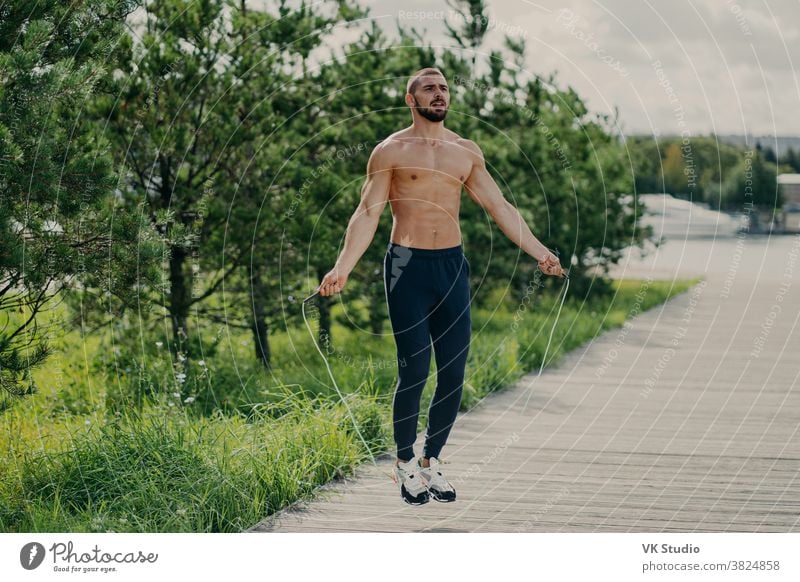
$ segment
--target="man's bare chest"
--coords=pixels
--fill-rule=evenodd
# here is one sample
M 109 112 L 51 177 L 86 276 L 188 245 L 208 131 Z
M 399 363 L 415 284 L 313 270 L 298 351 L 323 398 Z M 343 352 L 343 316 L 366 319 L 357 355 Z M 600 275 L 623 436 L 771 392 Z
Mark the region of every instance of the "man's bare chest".
M 416 145 L 404 147 L 397 155 L 393 161 L 393 177 L 400 183 L 427 182 L 462 184 L 467 179 L 471 171 L 472 163 L 470 152 L 456 144 L 449 143 L 433 147 L 426 145 Z

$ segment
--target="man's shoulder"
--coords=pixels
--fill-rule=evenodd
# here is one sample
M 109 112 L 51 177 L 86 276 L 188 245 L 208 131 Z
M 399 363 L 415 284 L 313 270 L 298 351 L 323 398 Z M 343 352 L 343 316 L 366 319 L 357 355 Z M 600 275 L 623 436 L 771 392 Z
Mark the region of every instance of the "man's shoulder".
M 482 158 L 482 153 L 480 148 L 476 142 L 467 138 L 462 137 L 455 134 L 457 138 L 454 142 L 455 144 L 471 153 L 475 157 Z
M 390 163 L 395 160 L 397 155 L 401 153 L 408 145 L 403 139 L 403 129 L 386 137 L 375 145 L 372 155 L 380 160 L 384 163 Z
M 393 133 L 383 139 L 376 147 L 381 147 L 383 150 L 388 151 L 396 150 L 403 147 L 407 143 L 404 138 L 406 137 L 409 131 L 408 128 L 404 128 Z
M 401 144 L 394 136 L 397 134 L 393 134 L 376 143 L 370 155 L 370 159 L 369 166 L 376 168 L 381 168 L 385 169 L 392 168 L 396 162 L 396 155 Z

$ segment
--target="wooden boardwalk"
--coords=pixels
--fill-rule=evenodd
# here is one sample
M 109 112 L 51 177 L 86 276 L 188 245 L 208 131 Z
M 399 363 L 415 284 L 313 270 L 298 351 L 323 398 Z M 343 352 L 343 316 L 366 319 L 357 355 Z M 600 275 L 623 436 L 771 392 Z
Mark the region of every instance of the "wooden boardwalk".
M 751 248 L 738 259 L 727 251 L 718 257 L 702 283 L 666 303 L 629 320 L 632 325 L 611 330 L 566 356 L 557 366 L 525 376 L 514 387 L 489 396 L 473 410 L 459 415 L 443 454 L 446 473 L 457 489 L 458 500 L 450 505 L 432 501 L 416 508 L 402 503 L 396 485 L 387 476 L 394 458 L 383 455 L 378 468 L 367 462 L 353 476 L 321 487 L 313 500 L 301 502 L 262 521 L 249 531 L 277 532 L 414 531 L 489 532 L 800 532 L 800 326 L 800 259 L 792 263 L 800 238 L 787 238 L 768 248 L 768 263 Z M 666 266 L 657 276 L 687 276 L 695 273 Z M 651 272 L 641 266 L 625 276 L 645 277 Z M 422 427 L 415 451 L 422 451 Z M 522 407 L 530 392 L 526 413 Z

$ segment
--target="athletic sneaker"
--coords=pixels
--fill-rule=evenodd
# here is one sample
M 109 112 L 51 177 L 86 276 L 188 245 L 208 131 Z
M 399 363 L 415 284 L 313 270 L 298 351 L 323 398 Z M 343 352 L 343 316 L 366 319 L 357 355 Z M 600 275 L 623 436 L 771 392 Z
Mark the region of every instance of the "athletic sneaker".
M 407 462 L 396 464 L 393 468 L 392 476 L 395 483 L 399 483 L 401 495 L 405 502 L 412 505 L 421 505 L 426 503 L 431 499 L 424 481 L 416 458 L 413 458 Z
M 455 489 L 447 480 L 441 471 L 441 465 L 440 460 L 436 457 L 429 458 L 429 467 L 422 467 L 420 463 L 420 471 L 426 483 L 429 493 L 436 501 L 445 502 L 452 502 L 456 500 L 456 493 Z

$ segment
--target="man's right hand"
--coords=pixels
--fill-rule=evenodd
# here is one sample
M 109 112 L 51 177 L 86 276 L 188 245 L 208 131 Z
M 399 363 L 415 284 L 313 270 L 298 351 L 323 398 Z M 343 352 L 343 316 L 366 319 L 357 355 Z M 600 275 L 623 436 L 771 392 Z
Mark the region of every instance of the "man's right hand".
M 546 275 L 558 276 L 562 278 L 566 277 L 566 274 L 557 256 L 548 250 L 548 254 L 538 260 L 538 264 L 541 271 Z
M 330 296 L 341 292 L 346 284 L 348 278 L 348 274 L 336 268 L 334 268 L 324 276 L 318 288 L 321 296 Z

